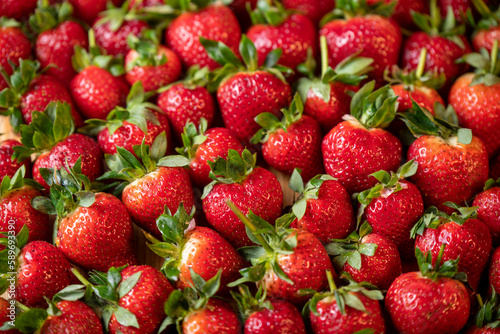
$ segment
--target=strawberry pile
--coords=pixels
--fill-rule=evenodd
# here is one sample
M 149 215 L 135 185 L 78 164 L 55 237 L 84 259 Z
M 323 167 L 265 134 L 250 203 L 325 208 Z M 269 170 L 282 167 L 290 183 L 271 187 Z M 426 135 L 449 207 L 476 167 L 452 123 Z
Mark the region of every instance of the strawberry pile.
M 0 0 L 0 122 L 10 122 L 12 135 L 0 145 L 0 330 L 6 333 L 75 334 L 182 333 L 186 334 L 421 333 L 500 334 L 500 32 L 500 6 L 496 0 L 234 0 Z

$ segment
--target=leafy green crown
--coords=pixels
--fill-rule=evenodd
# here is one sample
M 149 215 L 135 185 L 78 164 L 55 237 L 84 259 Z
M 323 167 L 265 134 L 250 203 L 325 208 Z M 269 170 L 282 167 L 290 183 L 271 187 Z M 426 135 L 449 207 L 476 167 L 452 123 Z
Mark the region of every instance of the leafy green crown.
M 163 54 L 158 54 L 159 45 L 160 43 L 159 38 L 155 30 L 147 30 L 142 33 L 141 39 L 133 34 L 129 34 L 127 38 L 127 42 L 130 48 L 138 52 L 138 57 L 131 62 L 126 65 L 126 71 L 129 71 L 136 66 L 140 67 L 145 66 L 160 66 L 166 63 L 168 58 Z
M 446 245 L 443 242 L 434 265 L 432 263 L 432 253 L 433 252 L 429 251 L 424 255 L 418 247 L 415 250 L 415 254 L 420 271 L 422 275 L 429 278 L 433 280 L 437 280 L 442 277 L 454 278 L 455 279 L 463 282 L 467 282 L 467 275 L 462 272 L 458 272 L 458 268 L 459 258 L 446 261 L 442 263 L 442 259 Z
M 73 7 L 70 3 L 66 2 L 60 3 L 62 4 L 57 3 L 53 5 L 49 5 L 47 1 L 39 1 L 38 7 L 33 14 L 29 17 L 28 22 L 28 29 L 35 34 L 39 34 L 45 31 L 52 29 L 56 27 L 61 23 L 66 21 L 70 18 L 73 13 Z
M 188 122 L 184 128 L 183 132 L 181 135 L 183 146 L 175 149 L 181 155 L 189 159 L 193 159 L 199 146 L 205 142 L 208 137 L 205 134 L 208 127 L 208 124 L 206 119 L 202 117 L 200 120 L 199 128 L 197 129 L 193 122 Z
M 470 85 L 471 86 L 482 84 L 489 86 L 498 85 L 500 82 L 500 60 L 499 45 L 499 41 L 495 40 L 490 54 L 485 48 L 481 48 L 478 53 L 470 53 L 465 55 L 461 58 L 461 62 L 465 62 L 475 68 L 475 75 Z
M 0 198 L 12 190 L 19 189 L 25 186 L 30 186 L 38 190 L 42 190 L 44 188 L 39 183 L 33 180 L 28 178 L 24 178 L 26 173 L 26 168 L 23 164 L 15 173 L 12 178 L 7 175 L 2 178 L 0 185 Z
M 476 24 L 476 21 L 472 13 L 469 9 L 466 14 L 469 24 L 476 29 L 476 33 L 479 30 L 489 30 L 494 27 L 498 27 L 500 24 L 500 5 L 496 11 L 491 10 L 485 3 L 483 0 L 472 0 L 472 3 L 481 16 L 480 20 Z
M 357 16 L 362 16 L 366 15 L 371 14 L 379 15 L 385 17 L 390 17 L 394 11 L 397 1 L 393 1 L 389 3 L 385 3 L 384 1 L 379 1 L 373 4 L 368 5 L 366 0 L 336 0 L 336 4 L 335 8 L 332 12 L 328 13 L 322 18 L 320 22 L 320 26 L 324 25 L 330 21 L 337 19 L 344 18 L 348 19 Z

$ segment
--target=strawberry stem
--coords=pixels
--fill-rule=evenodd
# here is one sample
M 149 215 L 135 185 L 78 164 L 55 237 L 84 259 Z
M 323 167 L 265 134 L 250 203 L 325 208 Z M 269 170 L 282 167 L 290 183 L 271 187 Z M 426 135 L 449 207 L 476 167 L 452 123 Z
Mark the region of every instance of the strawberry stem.
M 15 301 L 15 303 L 16 307 L 23 311 L 24 312 L 26 312 L 30 310 L 30 308 L 23 304 L 18 301 Z
M 76 268 L 72 268 L 71 270 L 74 275 L 76 276 L 79 281 L 87 287 L 92 285 Z
M 480 294 L 478 293 L 476 293 L 476 298 L 478 302 L 479 308 L 479 309 L 483 307 L 484 303 Z
M 442 258 L 443 257 L 446 244 L 443 243 L 441 246 L 441 247 L 436 260 L 435 268 L 436 272 L 439 268 L 441 264 Z
M 492 49 L 491 54 L 491 68 L 490 72 L 493 73 L 495 73 L 495 69 L 498 55 L 498 43 L 499 45 L 498 39 L 495 39 Z
M 325 36 L 321 36 L 320 39 L 321 60 L 321 77 L 323 77 L 326 72 L 328 68 L 328 56 L 327 41 Z
M 420 54 L 419 59 L 418 66 L 416 70 L 416 75 L 417 79 L 420 79 L 424 72 L 427 52 L 426 48 L 422 48 Z
M 155 244 L 156 243 L 160 243 L 161 241 L 153 236 L 153 235 L 143 230 L 143 233 L 147 240 L 148 239 L 150 241 Z
M 333 278 L 333 276 L 330 270 L 326 270 L 326 273 L 329 286 L 331 294 L 332 293 L 337 289 L 337 288 Z

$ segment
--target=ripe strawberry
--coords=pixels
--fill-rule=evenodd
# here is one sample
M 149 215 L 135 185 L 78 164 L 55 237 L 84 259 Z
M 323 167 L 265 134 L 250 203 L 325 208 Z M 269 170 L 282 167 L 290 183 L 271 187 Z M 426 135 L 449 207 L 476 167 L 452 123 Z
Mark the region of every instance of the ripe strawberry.
M 491 255 L 490 260 L 488 271 L 488 279 L 489 287 L 496 291 L 500 291 L 500 247 L 496 247 L 493 251 Z
M 489 156 L 493 156 L 500 151 L 500 134 L 497 130 L 500 126 L 500 103 L 498 103 L 500 96 L 500 56 L 498 53 L 498 41 L 496 41 L 490 56 L 497 59 L 490 59 L 485 49 L 480 53 L 473 53 L 463 56 L 464 60 L 477 68 L 476 73 L 468 73 L 463 75 L 456 80 L 451 89 L 448 100 L 455 110 L 461 126 L 466 127 L 471 129 L 473 134 L 481 139 L 485 145 L 488 152 Z
M 243 36 L 240 45 L 240 52 L 243 58 L 244 65 L 228 47 L 222 44 L 204 39 L 200 39 L 208 54 L 220 64 L 225 66 L 214 73 L 214 79 L 209 86 L 209 90 L 217 90 L 217 98 L 224 122 L 226 128 L 232 131 L 243 144 L 247 144 L 250 139 L 261 128 L 254 120 L 256 116 L 263 112 L 269 112 L 279 117 L 281 107 L 288 106 L 292 99 L 290 86 L 286 82 L 280 71 L 287 71 L 281 66 L 276 64 L 282 51 L 276 50 L 269 53 L 265 63 L 265 67 L 258 67 L 257 54 L 256 48 L 247 37 Z M 260 94 L 263 90 L 267 91 L 265 95 Z
M 283 0 L 282 2 L 285 7 L 289 9 L 294 9 L 304 14 L 317 26 L 323 16 L 327 13 L 331 11 L 335 8 L 335 0 L 319 0 L 315 1 L 307 0 Z
M 236 248 L 253 245 L 252 240 L 247 236 L 244 225 L 225 203 L 229 200 L 233 201 L 245 214 L 251 211 L 268 221 L 273 222 L 281 215 L 283 200 L 283 194 L 280 183 L 274 174 L 263 168 L 255 167 L 256 161 L 256 154 L 252 155 L 246 148 L 241 154 L 230 148 L 226 159 L 219 157 L 213 162 L 208 162 L 211 168 L 210 177 L 215 180 L 205 187 L 202 198 L 203 211 L 209 224 Z
M 219 4 L 214 4 L 195 11 L 186 11 L 172 21 L 168 26 L 165 33 L 165 39 L 168 47 L 177 53 L 186 68 L 197 65 L 201 68 L 207 66 L 211 70 L 219 66 L 216 61 L 210 58 L 199 39 L 202 38 L 224 43 L 236 54 L 241 36 L 241 30 L 238 22 L 232 11 L 228 8 Z
M 469 12 L 473 11 L 473 14 L 476 14 L 473 4 L 476 0 L 438 0 L 438 4 L 441 11 L 441 16 L 446 16 L 450 6 L 454 15 L 457 20 L 462 21 L 464 17 L 470 15 Z M 488 4 L 491 1 L 487 0 L 484 0 L 484 3 Z M 495 3 L 495 1 L 492 2 Z
M 208 68 L 199 69 L 199 66 L 193 66 L 187 70 L 185 79 L 167 86 L 166 90 L 162 91 L 158 97 L 157 103 L 159 108 L 166 114 L 172 127 L 175 138 L 180 140 L 185 126 L 191 121 L 196 127 L 200 127 L 200 120 L 204 117 L 207 122 L 207 128 L 211 125 L 215 115 L 215 104 L 213 98 L 205 87 L 207 83 L 208 75 Z
M 337 289 L 331 273 L 327 270 L 327 274 L 330 290 L 329 292 L 315 293 L 303 309 L 308 311 L 313 334 L 342 333 L 358 333 L 364 330 L 373 333 L 381 334 L 386 332 L 382 311 L 379 300 L 384 298 L 382 293 L 377 290 L 369 290 L 365 288 L 365 284 L 358 284 L 346 275 L 349 279 L 349 285 Z
M 383 74 L 385 69 L 397 64 L 402 41 L 402 36 L 400 28 L 395 22 L 384 17 L 391 14 L 391 10 L 386 5 L 376 6 L 361 5 L 353 1 L 354 5 L 349 0 L 337 6 L 336 10 L 341 10 L 344 14 L 345 19 L 340 19 L 338 15 L 328 16 L 322 20 L 328 22 L 320 29 L 319 34 L 326 37 L 328 46 L 328 62 L 330 66 L 335 67 L 342 61 L 349 56 L 355 54 L 373 59 L 373 70 L 368 77 L 376 80 L 379 87 L 383 84 Z
M 245 250 L 245 257 L 250 260 L 253 266 L 239 271 L 243 277 L 227 286 L 232 287 L 245 282 L 255 282 L 265 290 L 268 297 L 286 300 L 294 304 L 302 304 L 307 301 L 308 297 L 299 291 L 303 289 L 321 290 L 327 287 L 327 281 L 324 270 L 334 271 L 328 255 L 320 240 L 307 231 L 295 229 L 285 229 L 281 223 L 287 220 L 287 216 L 281 218 L 277 227 L 272 226 L 265 220 L 251 212 L 246 217 L 231 200 L 226 203 L 247 228 L 249 237 L 260 246 L 254 246 Z
M 294 216 L 290 226 L 293 228 L 303 229 L 311 233 L 315 236 L 323 243 L 327 243 L 334 239 L 341 239 L 347 237 L 355 228 L 354 212 L 352 206 L 349 194 L 335 179 L 328 175 L 319 175 L 313 178 L 305 185 L 299 173 L 295 170 L 290 179 L 289 188 L 300 194 L 292 207 L 292 212 Z
M 391 17 L 393 19 L 403 28 L 414 30 L 417 27 L 412 19 L 412 12 L 417 12 L 425 14 L 429 13 L 429 2 L 425 0 L 398 0 L 395 6 L 394 11 Z M 391 1 L 384 0 L 386 3 Z M 370 3 L 370 1 L 367 2 Z
M 460 259 L 458 266 L 458 270 L 467 274 L 467 279 L 470 285 L 474 290 L 478 290 L 481 274 L 487 266 L 489 257 L 492 247 L 491 235 L 487 226 L 477 219 L 476 208 L 461 208 L 452 203 L 448 203 L 449 206 L 458 210 L 460 214 L 454 213 L 450 216 L 434 207 L 427 208 L 425 215 L 417 223 L 412 231 L 412 237 L 416 237 L 415 247 L 426 253 L 430 252 L 433 262 L 436 263 L 440 250 L 441 244 L 445 244 L 446 248 L 441 256 L 444 261 L 456 259 Z M 482 242 L 470 242 L 470 240 L 479 240 Z
M 74 47 L 77 45 L 85 49 L 88 48 L 88 39 L 86 30 L 79 24 L 73 21 L 67 20 L 73 11 L 73 7 L 68 3 L 65 3 L 52 6 L 45 5 L 41 5 L 29 19 L 29 27 L 32 32 L 37 34 L 35 46 L 35 54 L 43 69 L 52 64 L 52 66 L 47 69 L 46 73 L 58 79 L 67 86 L 76 73 L 72 65 L 72 57 L 74 54 Z
M 7 300 L 1 297 L 0 298 L 0 325 L 1 323 L 0 329 L 2 329 L 4 334 L 19 334 L 22 333 L 14 329 L 8 330 L 4 327 L 8 326 L 11 327 L 11 324 L 15 322 L 16 316 L 16 311 L 14 303 L 14 299 Z
M 183 147 L 177 148 L 177 152 L 190 160 L 188 172 L 192 181 L 199 187 L 204 187 L 209 184 L 212 180 L 209 175 L 211 170 L 209 162 L 213 162 L 218 158 L 227 159 L 228 153 L 230 149 L 235 150 L 239 154 L 243 153 L 244 148 L 233 133 L 229 130 L 225 128 L 213 128 L 206 130 L 208 125 L 206 120 L 202 117 L 198 131 L 193 123 L 189 122 L 186 126 L 182 135 Z
M 301 176 L 307 181 L 316 175 L 323 173 L 323 167 L 321 153 L 321 144 L 322 136 L 320 127 L 317 121 L 313 118 L 302 113 L 304 109 L 300 95 L 297 92 L 289 108 L 285 108 L 281 110 L 284 116 L 281 121 L 273 114 L 269 113 L 262 113 L 255 117 L 255 122 L 263 127 L 252 137 L 251 142 L 252 144 L 262 143 L 262 153 L 265 161 L 272 167 L 285 174 L 291 175 L 295 168 L 299 168 L 302 172 Z
M 472 21 L 475 30 L 472 36 L 472 44 L 475 51 L 480 51 L 481 48 L 485 48 L 487 51 L 491 52 L 495 41 L 500 39 L 500 7 L 494 12 L 487 6 L 483 0 L 473 0 L 472 2 L 474 6 L 481 15 L 481 19 L 476 23 Z
M 397 109 L 397 98 L 389 85 L 373 92 L 376 83 L 372 81 L 361 88 L 354 96 L 351 102 L 351 115 L 344 115 L 345 121 L 338 124 L 324 137 L 322 144 L 323 159 L 326 172 L 335 178 L 350 193 L 362 191 L 374 186 L 378 182 L 371 174 L 379 170 L 396 171 L 401 161 L 402 147 L 400 141 L 394 136 L 383 129 L 393 120 Z
M 450 215 L 453 209 L 445 206 L 443 202 L 450 201 L 461 205 L 481 190 L 488 177 L 488 158 L 485 146 L 480 139 L 472 135 L 469 129 L 464 129 L 439 118 L 435 118 L 426 110 L 420 107 L 417 103 L 413 103 L 413 108 L 401 115 L 412 133 L 419 137 L 408 147 L 407 160 L 415 160 L 418 164 L 418 170 L 410 179 L 420 190 L 426 206 L 434 206 Z
M 10 139 L 0 142 L 0 181 L 6 176 L 13 177 L 17 170 L 22 166 L 24 166 L 26 171 L 26 175 L 29 176 L 31 175 L 31 160 L 27 159 L 21 162 L 13 159 L 12 158 L 14 151 L 13 147 L 23 145 L 16 140 L 13 139 Z
M 29 15 L 35 9 L 37 5 L 37 0 L 16 1 L 18 0 L 5 0 L 0 3 L 0 17 L 4 17 L 3 16 L 19 20 Z
M 357 198 L 360 203 L 358 214 L 358 219 L 369 222 L 375 234 L 385 237 L 396 245 L 402 258 L 406 260 L 410 260 L 414 259 L 414 241 L 410 236 L 411 229 L 424 213 L 424 205 L 422 197 L 417 187 L 412 183 L 404 179 L 416 174 L 418 165 L 415 161 L 410 161 L 399 168 L 397 172 L 390 175 L 384 171 L 377 172 L 372 175 L 378 179 L 380 183 L 369 189 L 359 194 Z
M 0 65 L 6 73 L 8 75 L 12 75 L 13 69 L 9 63 L 10 62 L 14 63 L 17 66 L 19 66 L 19 60 L 29 58 L 31 54 L 31 44 L 20 28 L 20 24 L 13 20 L 6 20 L 2 18 L 0 21 Z M 0 91 L 1 91 L 8 86 L 2 75 L 0 78 Z
M 493 289 L 493 292 L 487 301 L 483 304 L 481 299 L 480 308 L 475 315 L 474 324 L 470 325 L 465 331 L 464 334 L 496 334 L 500 333 L 500 330 L 498 320 L 498 314 L 500 303 L 499 305 L 498 295 Z
M 488 226 L 492 237 L 493 245 L 496 246 L 500 244 L 500 178 L 495 182 L 492 178 L 485 183 L 484 191 L 476 195 L 472 205 L 477 208 L 478 219 Z
M 216 275 L 218 271 L 222 269 L 221 278 L 222 285 L 219 292 L 228 292 L 227 284 L 239 278 L 238 271 L 244 267 L 245 261 L 227 241 L 215 231 L 207 227 L 197 226 L 194 217 L 195 208 L 193 207 L 190 214 L 186 212 L 182 202 L 174 216 L 169 210 L 157 219 L 157 225 L 162 235 L 163 242 L 146 233 L 146 237 L 153 243 L 147 245 L 151 250 L 160 256 L 165 258 L 165 262 L 162 267 L 162 271 L 175 285 L 179 289 L 183 289 L 193 285 L 190 268 L 200 275 L 205 281 Z
M 242 314 L 244 321 L 244 334 L 288 333 L 289 334 L 306 334 L 305 325 L 300 313 L 294 305 L 286 301 L 277 299 L 267 299 L 261 287 L 254 297 L 247 285 L 240 285 L 239 288 L 240 293 L 231 292 L 233 299 L 236 300 L 240 314 Z
M 115 6 L 119 5 L 124 1 L 120 0 L 67 0 L 73 6 L 74 10 L 74 14 L 77 18 L 82 20 L 86 23 L 90 25 L 94 22 L 100 12 L 106 10 L 107 4 L 109 1 Z
M 431 265 L 431 251 L 425 255 L 417 248 L 415 252 L 421 271 L 405 273 L 398 277 L 388 290 L 385 301 L 385 306 L 397 331 L 410 334 L 419 333 L 439 334 L 444 333 L 457 333 L 467 322 L 470 310 L 470 300 L 466 287 L 457 279 L 462 279 L 464 275 L 457 276 L 457 259 L 442 262 L 444 247 L 443 245 L 435 265 Z

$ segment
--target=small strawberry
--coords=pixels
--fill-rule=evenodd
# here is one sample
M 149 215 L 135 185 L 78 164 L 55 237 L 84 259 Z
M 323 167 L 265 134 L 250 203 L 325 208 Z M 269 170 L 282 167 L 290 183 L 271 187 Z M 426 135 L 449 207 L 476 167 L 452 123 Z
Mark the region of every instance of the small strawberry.
M 394 9 L 394 11 L 391 17 L 393 19 L 403 28 L 413 30 L 417 27 L 415 23 L 412 19 L 412 12 L 418 12 L 424 14 L 429 13 L 429 1 L 425 0 L 398 0 Z M 390 1 L 385 0 L 386 3 L 390 3 Z
M 291 227 L 305 230 L 313 234 L 323 243 L 327 243 L 334 239 L 341 239 L 347 237 L 355 228 L 354 212 L 348 192 L 332 177 L 328 175 L 318 175 L 313 178 L 305 185 L 303 180 L 299 172 L 295 169 L 290 179 L 289 187 L 299 195 L 291 209 L 294 216 Z
M 9 63 L 10 62 L 19 67 L 19 60 L 29 58 L 31 54 L 31 44 L 20 28 L 21 26 L 17 21 L 0 18 L 0 65 L 7 75 L 12 75 L 13 69 Z M 2 75 L 0 78 L 0 91 L 7 87 L 7 84 Z
M 477 14 L 475 11 L 475 6 L 473 6 L 474 0 L 438 0 L 438 4 L 441 11 L 441 16 L 446 16 L 451 7 L 454 16 L 457 20 L 462 21 L 466 15 L 469 16 L 471 11 L 473 14 Z M 487 4 L 491 1 L 488 0 L 484 0 L 484 3 Z M 491 2 L 495 3 L 494 0 Z
M 75 17 L 82 20 L 86 23 L 90 25 L 94 22 L 100 12 L 106 10 L 107 4 L 109 2 L 116 6 L 120 5 L 124 1 L 122 0 L 69 0 L 67 1 L 72 5 L 74 9 L 74 13 Z
M 9 139 L 4 141 L 0 142 L 0 181 L 6 176 L 13 177 L 16 172 L 21 166 L 25 166 L 26 173 L 27 177 L 31 175 L 31 160 L 27 158 L 24 161 L 20 162 L 12 158 L 14 151 L 13 147 L 23 145 L 15 139 Z
M 369 290 L 365 287 L 369 284 L 363 283 L 358 284 L 347 275 L 343 274 L 342 278 L 347 278 L 349 281 L 349 285 L 339 288 L 336 287 L 331 271 L 327 271 L 326 274 L 328 280 L 330 291 L 324 292 L 316 292 L 305 306 L 303 310 L 308 312 L 313 334 L 342 333 L 362 333 L 366 332 L 380 334 L 385 333 L 386 331 L 382 310 L 379 301 L 384 298 L 382 293 L 378 290 Z
M 488 273 L 488 280 L 489 286 L 493 289 L 491 290 L 500 291 L 500 247 L 496 247 L 492 252 L 489 264 Z
M 291 175 L 295 168 L 302 170 L 302 177 L 307 181 L 316 175 L 323 173 L 323 168 L 321 152 L 321 146 L 322 136 L 319 124 L 314 118 L 303 114 L 304 107 L 300 95 L 297 93 L 291 103 L 290 107 L 281 109 L 283 113 L 283 117 L 281 121 L 273 114 L 269 113 L 262 113 L 255 117 L 255 122 L 263 127 L 252 137 L 251 142 L 252 144 L 262 143 L 262 153 L 265 161 L 273 168 L 285 174 Z
M 14 323 L 16 318 L 16 310 L 15 303 L 14 299 L 7 300 L 1 297 L 0 298 L 0 330 L 2 330 L 4 334 L 19 334 L 22 333 L 14 329 L 10 329 Z
M 401 163 L 402 145 L 397 138 L 383 129 L 393 120 L 397 109 L 397 98 L 389 85 L 373 92 L 376 82 L 372 81 L 361 88 L 353 97 L 351 104 L 351 115 L 344 115 L 345 121 L 338 124 L 324 137 L 322 144 L 323 159 L 326 172 L 335 178 L 350 193 L 362 191 L 374 186 L 378 181 L 370 174 L 380 170 L 395 171 Z
M 489 297 L 487 301 L 483 303 L 479 295 L 477 295 L 479 300 L 480 308 L 475 315 L 474 324 L 470 325 L 464 332 L 464 334 L 500 334 L 500 319 L 499 315 L 500 305 L 498 295 L 493 288 L 492 294 Z
M 486 183 L 483 189 L 484 191 L 478 194 L 475 198 L 472 204 L 474 207 L 478 207 L 477 211 L 478 217 L 476 218 L 487 225 L 491 233 L 493 243 L 494 247 L 500 244 L 500 178 L 496 181 L 493 179 L 489 179 Z
M 496 11 L 492 11 L 485 3 L 483 0 L 472 0 L 473 5 L 481 15 L 482 17 L 477 23 L 472 19 L 475 30 L 472 36 L 472 45 L 475 51 L 480 51 L 482 47 L 491 52 L 495 40 L 500 40 L 500 6 Z
M 308 0 L 281 0 L 284 6 L 289 9 L 294 9 L 304 14 L 317 26 L 323 16 L 327 13 L 332 11 L 335 7 L 335 0 L 318 0 L 314 1 Z
M 205 187 L 202 198 L 203 211 L 209 224 L 224 237 L 235 247 L 249 246 L 253 244 L 245 232 L 245 226 L 225 203 L 229 200 L 233 201 L 245 214 L 251 211 L 268 221 L 274 222 L 281 214 L 283 202 L 283 192 L 276 176 L 266 169 L 256 166 L 256 154 L 252 155 L 246 148 L 241 154 L 230 148 L 226 159 L 218 158 L 213 162 L 208 162 L 211 168 L 210 177 L 215 180 Z
M 434 265 L 431 264 L 431 252 L 427 252 L 425 256 L 417 247 L 415 251 L 419 265 L 420 271 L 404 273 L 396 279 L 388 290 L 385 300 L 385 306 L 397 331 L 410 334 L 425 333 L 431 334 L 452 333 L 457 333 L 466 325 L 470 311 L 470 299 L 466 288 L 460 280 L 463 280 L 465 275 L 457 274 L 457 267 L 458 259 L 454 259 L 443 262 L 444 245 L 442 245 Z
M 0 17 L 4 17 L 3 16 L 19 20 L 29 15 L 33 11 L 34 11 L 37 5 L 37 0 L 16 1 L 18 0 L 5 0 L 0 3 Z

